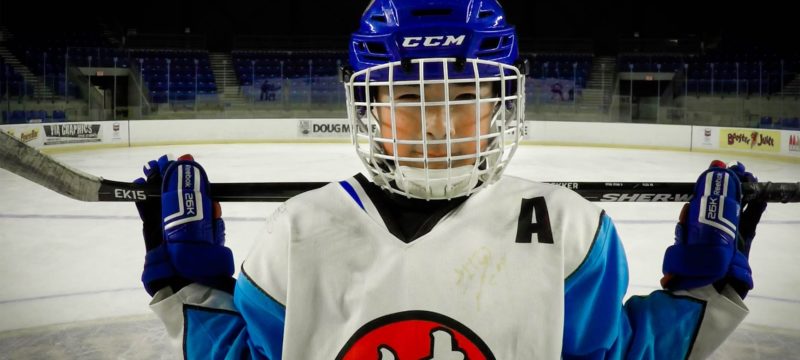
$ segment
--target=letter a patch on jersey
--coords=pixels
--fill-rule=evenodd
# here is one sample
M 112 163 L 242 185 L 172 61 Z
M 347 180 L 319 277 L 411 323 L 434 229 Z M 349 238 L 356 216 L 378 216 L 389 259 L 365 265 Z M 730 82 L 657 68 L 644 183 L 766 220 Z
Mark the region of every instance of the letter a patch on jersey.
M 544 197 L 536 197 L 531 199 L 522 199 L 516 237 L 516 243 L 531 243 L 534 234 L 536 234 L 538 243 L 554 244 L 551 228 L 549 216 L 546 204 Z

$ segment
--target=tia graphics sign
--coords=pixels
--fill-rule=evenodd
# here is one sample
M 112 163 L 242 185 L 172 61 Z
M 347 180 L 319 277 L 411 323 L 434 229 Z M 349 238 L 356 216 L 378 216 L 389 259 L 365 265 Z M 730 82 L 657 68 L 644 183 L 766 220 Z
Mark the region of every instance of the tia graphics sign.
M 62 124 L 44 125 L 45 138 L 44 145 L 51 145 L 68 144 L 83 143 L 100 142 L 102 138 L 100 130 L 102 125 L 98 124 L 71 123 Z

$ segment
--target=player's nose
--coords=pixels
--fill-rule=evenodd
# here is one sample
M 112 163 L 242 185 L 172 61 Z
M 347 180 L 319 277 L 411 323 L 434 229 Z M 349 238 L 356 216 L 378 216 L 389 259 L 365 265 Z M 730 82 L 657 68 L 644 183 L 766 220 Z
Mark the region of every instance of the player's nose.
M 426 134 L 428 139 L 442 140 L 446 138 L 448 130 L 452 135 L 454 130 L 452 126 L 448 126 L 449 118 L 444 106 L 430 106 L 425 109 L 426 117 Z

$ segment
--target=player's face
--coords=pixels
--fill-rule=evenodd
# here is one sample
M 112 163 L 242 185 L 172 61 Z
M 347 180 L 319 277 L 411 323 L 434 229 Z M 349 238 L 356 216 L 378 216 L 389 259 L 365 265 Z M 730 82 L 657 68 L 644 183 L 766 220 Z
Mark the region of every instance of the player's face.
M 395 106 L 396 140 L 422 140 L 423 135 L 428 140 L 447 140 L 448 120 L 449 122 L 451 156 L 475 154 L 479 147 L 482 151 L 487 146 L 488 140 L 483 140 L 476 144 L 477 133 L 484 135 L 489 133 L 491 118 L 497 102 L 483 102 L 476 113 L 475 102 L 468 104 L 449 105 L 449 120 L 445 106 L 440 104 L 420 106 Z M 478 88 L 473 84 L 449 84 L 448 95 L 450 101 L 474 100 L 479 96 L 483 99 L 492 97 L 492 86 L 488 83 L 484 83 Z M 419 86 L 410 85 L 406 86 L 394 86 L 393 97 L 394 104 L 411 103 L 420 103 L 422 99 Z M 430 161 L 428 167 L 434 169 L 446 168 L 447 144 L 428 144 L 427 149 L 428 159 L 437 158 Z M 392 138 L 392 120 L 390 107 L 375 107 L 383 137 Z M 445 100 L 445 89 L 443 84 L 433 84 L 424 86 L 424 102 L 440 102 Z M 396 156 L 403 157 L 423 158 L 423 144 L 398 144 Z M 386 103 L 390 101 L 388 87 L 378 87 L 377 96 L 379 102 Z M 475 164 L 475 157 L 453 161 L 452 167 L 456 167 Z M 395 155 L 393 145 L 389 143 L 382 143 L 386 155 Z M 424 167 L 422 162 L 401 161 L 400 165 L 415 167 Z M 423 130 L 422 114 L 423 110 L 425 115 L 425 127 Z M 470 138 L 463 141 L 458 139 Z

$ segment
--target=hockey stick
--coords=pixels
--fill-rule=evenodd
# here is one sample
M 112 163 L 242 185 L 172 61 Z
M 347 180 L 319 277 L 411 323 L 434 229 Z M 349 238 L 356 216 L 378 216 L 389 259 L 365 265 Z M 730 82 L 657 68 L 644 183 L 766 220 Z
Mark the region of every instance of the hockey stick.
M 159 189 L 154 189 L 131 183 L 107 180 L 69 167 L 27 145 L 13 137 L 0 131 L 0 167 L 68 197 L 83 201 L 137 201 L 160 196 Z M 687 202 L 693 193 L 694 183 L 616 182 L 549 182 L 572 189 L 589 201 L 634 202 Z M 291 182 L 289 183 L 221 183 L 211 184 L 211 194 L 214 200 L 236 202 L 281 202 L 301 193 L 321 187 L 327 184 L 318 182 Z M 800 202 L 800 183 L 767 183 L 743 184 L 743 191 L 745 198 L 763 197 L 770 202 Z

